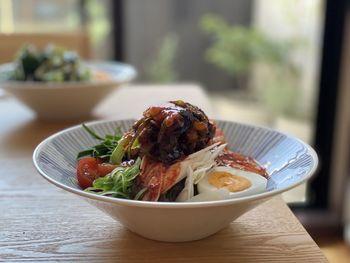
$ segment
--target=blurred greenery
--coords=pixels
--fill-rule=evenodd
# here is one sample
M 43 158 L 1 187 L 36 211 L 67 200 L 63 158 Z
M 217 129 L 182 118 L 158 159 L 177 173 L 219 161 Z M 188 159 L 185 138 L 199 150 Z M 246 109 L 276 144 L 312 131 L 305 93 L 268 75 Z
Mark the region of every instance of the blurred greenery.
M 87 24 L 87 29 L 91 40 L 94 45 L 98 45 L 103 41 L 104 41 L 106 37 L 109 33 L 111 29 L 110 23 L 109 22 L 106 8 L 106 4 L 101 4 L 101 1 L 97 0 L 86 0 L 85 5 L 85 11 L 87 15 L 88 19 Z
M 238 25 L 229 25 L 224 19 L 217 15 L 211 14 L 207 14 L 200 19 L 200 28 L 212 38 L 212 44 L 207 50 L 205 55 L 207 60 L 233 77 L 237 79 L 245 79 L 251 74 L 253 70 L 260 72 L 258 76 L 264 86 L 261 91 L 257 96 L 272 113 L 278 113 L 286 115 L 297 115 L 298 111 L 297 104 L 298 104 L 300 73 L 292 58 L 294 51 L 304 45 L 302 39 L 276 40 L 270 37 L 264 32 L 254 28 L 250 28 Z M 250 90 L 251 87 L 238 87 Z
M 158 51 L 155 56 L 151 61 L 151 62 L 146 64 L 145 69 L 146 80 L 150 82 L 157 83 L 166 83 L 175 82 L 178 78 L 175 68 L 175 57 L 177 52 L 178 46 L 178 36 L 173 33 L 168 33 L 162 40 L 159 47 L 156 47 Z

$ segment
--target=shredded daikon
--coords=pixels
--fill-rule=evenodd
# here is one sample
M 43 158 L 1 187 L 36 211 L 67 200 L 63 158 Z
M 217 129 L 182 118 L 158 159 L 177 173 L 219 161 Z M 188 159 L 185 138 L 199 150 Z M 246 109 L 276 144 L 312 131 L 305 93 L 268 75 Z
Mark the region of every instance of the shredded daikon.
M 197 152 L 190 155 L 183 161 L 181 165 L 181 174 L 182 179 L 187 176 L 185 183 L 184 189 L 181 191 L 176 200 L 180 202 L 188 200 L 194 196 L 194 184 L 197 184 L 210 169 L 216 165 L 215 159 L 223 150 L 226 146 L 226 144 L 215 143 L 215 144 L 209 146 Z

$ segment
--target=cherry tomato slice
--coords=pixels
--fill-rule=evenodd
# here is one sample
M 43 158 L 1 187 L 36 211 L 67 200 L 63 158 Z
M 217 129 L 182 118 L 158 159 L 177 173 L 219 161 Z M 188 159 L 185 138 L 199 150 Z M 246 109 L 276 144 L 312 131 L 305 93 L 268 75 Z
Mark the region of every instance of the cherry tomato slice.
M 107 164 L 109 163 L 104 163 L 99 159 L 92 157 L 87 157 L 83 158 L 78 161 L 77 170 L 77 179 L 80 186 L 84 189 L 92 186 L 94 180 L 95 180 L 100 177 L 104 177 L 105 176 L 117 167 L 117 165 Z
M 118 165 L 115 165 L 107 163 L 100 163 L 99 165 L 98 163 L 98 168 L 99 176 L 102 177 L 106 176 L 108 174 L 114 170 Z
M 80 186 L 84 189 L 92 186 L 93 181 L 99 177 L 98 167 L 98 163 L 99 163 L 97 159 L 92 157 L 86 157 L 84 158 L 79 160 L 77 168 L 77 179 Z

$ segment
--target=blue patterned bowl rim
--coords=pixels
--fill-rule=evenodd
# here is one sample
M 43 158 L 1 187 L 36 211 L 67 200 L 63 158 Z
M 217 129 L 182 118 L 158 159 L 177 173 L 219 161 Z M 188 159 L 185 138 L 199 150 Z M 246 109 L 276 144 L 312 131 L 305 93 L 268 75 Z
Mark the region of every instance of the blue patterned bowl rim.
M 72 187 L 53 178 L 43 170 L 40 155 L 44 151 L 46 146 L 56 139 L 66 134 L 82 129 L 80 124 L 63 130 L 52 135 L 41 142 L 36 148 L 33 153 L 33 162 L 35 167 L 42 177 L 51 183 L 67 191 L 83 197 L 100 201 L 126 206 L 142 207 L 161 208 L 190 208 L 216 206 L 226 206 L 237 203 L 257 201 L 260 200 L 266 200 L 276 195 L 291 189 L 309 180 L 316 171 L 318 163 L 318 158 L 316 153 L 312 147 L 300 140 L 294 137 L 270 128 L 253 125 L 245 124 L 230 121 L 216 120 L 217 123 L 220 128 L 227 126 L 228 127 L 236 127 L 261 132 L 267 134 L 271 133 L 276 136 L 286 139 L 292 144 L 296 144 L 303 148 L 308 161 L 309 162 L 299 162 L 297 156 L 294 161 L 289 164 L 293 169 L 297 169 L 304 163 L 304 174 L 289 184 L 269 190 L 263 193 L 239 198 L 225 200 L 196 202 L 158 202 L 140 201 L 116 198 L 105 196 L 101 196 L 83 191 L 83 190 Z M 94 128 L 103 125 L 111 124 L 121 122 L 133 123 L 135 120 L 131 119 L 125 120 L 106 120 L 89 122 L 85 124 Z M 228 142 L 227 138 L 229 134 L 225 133 L 226 141 Z M 270 147 L 270 151 L 274 149 L 274 147 Z

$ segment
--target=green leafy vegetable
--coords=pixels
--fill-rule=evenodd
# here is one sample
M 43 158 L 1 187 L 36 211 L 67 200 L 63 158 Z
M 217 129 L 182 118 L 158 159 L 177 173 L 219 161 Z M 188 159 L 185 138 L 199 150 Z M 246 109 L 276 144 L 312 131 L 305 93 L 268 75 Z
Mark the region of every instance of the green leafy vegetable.
M 82 127 L 94 138 L 98 140 L 103 140 L 103 138 L 98 135 L 92 130 L 89 128 L 84 124 L 82 124 Z M 108 136 L 107 134 L 106 136 Z
M 119 144 L 120 139 L 121 141 L 122 135 L 121 130 L 117 128 L 114 135 L 107 134 L 104 138 L 103 138 L 95 133 L 92 129 L 88 128 L 84 123 L 82 126 L 86 132 L 90 134 L 91 136 L 97 140 L 101 141 L 101 143 L 94 146 L 90 149 L 85 150 L 78 153 L 77 159 L 78 159 L 85 156 L 97 157 L 103 159 L 110 159 L 112 154 L 115 150 Z
M 14 62 L 15 67 L 10 77 L 11 80 L 22 81 L 60 82 L 69 81 L 86 81 L 92 79 L 92 75 L 91 71 L 81 60 L 77 53 L 59 46 L 49 45 L 41 51 L 32 45 L 27 45 L 22 48 L 19 51 Z
M 125 137 L 122 137 L 119 141 L 117 145 L 113 151 L 110 157 L 110 162 L 114 164 L 119 163 L 121 162 L 124 156 L 125 152 L 125 146 L 127 145 L 128 141 L 129 140 Z
M 138 158 L 132 166 L 126 167 L 118 167 L 109 174 L 104 177 L 100 177 L 93 182 L 93 187 L 88 187 L 85 191 L 101 195 L 106 195 L 114 197 L 121 198 L 131 199 L 131 189 L 134 179 L 136 178 L 140 171 L 141 158 Z M 143 193 L 139 194 L 142 195 Z
M 144 188 L 143 188 L 135 195 L 134 199 L 136 200 L 140 200 L 147 191 L 149 189 L 146 187 Z

